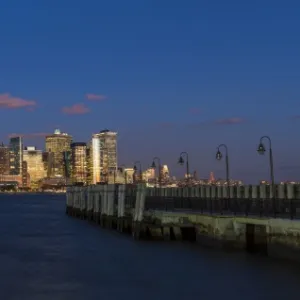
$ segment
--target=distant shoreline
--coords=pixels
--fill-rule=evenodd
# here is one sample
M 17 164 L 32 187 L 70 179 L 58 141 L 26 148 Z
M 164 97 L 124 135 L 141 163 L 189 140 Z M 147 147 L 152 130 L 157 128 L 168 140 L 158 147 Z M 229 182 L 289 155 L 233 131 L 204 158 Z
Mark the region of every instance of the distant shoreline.
M 66 192 L 65 191 L 61 192 L 42 191 L 40 193 L 39 191 L 35 192 L 30 192 L 32 191 L 28 192 L 26 191 L 14 192 L 0 191 L 0 194 L 17 195 L 15 194 L 66 194 Z

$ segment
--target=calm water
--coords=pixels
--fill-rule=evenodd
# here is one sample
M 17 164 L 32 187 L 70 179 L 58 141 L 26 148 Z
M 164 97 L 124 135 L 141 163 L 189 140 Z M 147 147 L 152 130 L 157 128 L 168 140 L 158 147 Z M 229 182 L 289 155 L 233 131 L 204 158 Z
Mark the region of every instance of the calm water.
M 155 242 L 134 242 L 130 236 L 122 235 L 116 232 L 104 230 L 87 222 L 67 217 L 64 213 L 65 207 L 64 196 L 36 195 L 0 195 L 0 294 L 2 300 L 10 300 L 77 299 L 156 299 L 220 299 L 220 297 L 233 300 L 238 299 L 296 299 L 300 299 L 300 267 L 283 264 L 267 258 L 251 256 L 247 254 L 232 254 L 200 248 L 190 244 Z

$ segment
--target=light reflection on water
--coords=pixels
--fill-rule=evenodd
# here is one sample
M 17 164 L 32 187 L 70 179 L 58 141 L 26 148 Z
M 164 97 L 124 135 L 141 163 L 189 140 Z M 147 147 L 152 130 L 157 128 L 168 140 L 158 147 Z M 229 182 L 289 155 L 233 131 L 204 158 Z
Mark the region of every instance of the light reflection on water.
M 0 195 L 0 285 L 1 299 L 33 300 L 54 299 L 74 300 L 81 299 L 186 299 L 190 297 L 194 299 L 218 299 L 222 297 L 237 299 L 285 299 L 299 299 L 300 267 L 259 256 L 252 256 L 245 253 L 225 253 L 202 248 L 189 244 L 158 242 L 134 242 L 131 237 L 114 232 L 101 229 L 97 226 L 84 221 L 68 217 L 64 214 L 65 208 L 64 196 L 30 195 Z

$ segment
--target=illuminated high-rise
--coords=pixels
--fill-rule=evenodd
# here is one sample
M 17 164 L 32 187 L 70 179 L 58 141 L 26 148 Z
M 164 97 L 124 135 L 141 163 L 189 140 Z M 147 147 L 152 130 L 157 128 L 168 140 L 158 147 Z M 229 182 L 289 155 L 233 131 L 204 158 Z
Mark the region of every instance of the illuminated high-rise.
M 93 134 L 91 144 L 91 148 L 92 168 L 93 172 L 92 173 L 92 183 L 108 181 L 109 176 L 117 171 L 117 132 L 113 132 L 108 130 L 103 130 L 96 134 Z
M 167 165 L 163 165 L 161 168 L 160 172 L 162 180 L 163 179 L 168 179 L 169 177 L 169 170 Z
M 86 156 L 87 156 L 86 160 L 87 162 L 87 184 L 92 184 L 93 182 L 93 172 L 92 155 L 91 144 L 88 144 L 87 147 Z
M 76 143 L 72 143 L 71 146 L 71 167 L 72 179 L 73 183 L 86 183 L 87 181 L 87 148 L 86 143 L 82 143 L 78 142 Z
M 26 161 L 22 161 L 22 174 L 21 178 L 22 182 L 22 187 L 24 187 L 29 188 L 30 186 L 30 174 L 28 172 L 27 163 Z
M 0 146 L 0 175 L 9 174 L 10 168 L 10 161 L 9 156 L 10 158 L 9 152 L 10 154 L 9 148 L 2 143 Z
M 51 159 L 52 153 L 51 153 L 44 151 L 42 155 L 43 162 L 44 168 L 45 173 L 47 178 L 50 178 L 51 176 L 51 168 L 53 159 Z
M 44 167 L 43 154 L 42 150 L 37 150 L 36 147 L 25 147 L 25 150 L 23 150 L 23 161 L 26 161 L 27 165 L 27 172 L 28 172 L 30 176 L 30 180 L 32 187 L 36 187 L 38 183 L 38 181 L 46 177 L 46 173 Z
M 155 179 L 155 170 L 154 168 L 150 168 L 146 170 L 142 173 L 142 176 L 143 180 L 148 181 L 150 179 Z
M 63 156 L 63 163 L 64 171 L 64 175 L 66 179 L 70 179 L 71 177 L 72 164 L 71 159 L 71 151 L 64 151 Z M 69 180 L 68 181 L 69 183 Z
M 12 137 L 11 136 L 9 145 L 10 153 L 10 174 L 13 175 L 22 175 L 22 171 L 23 153 L 23 144 L 22 137 L 20 136 L 15 136 L 17 137 Z
M 72 141 L 72 137 L 66 133 L 62 133 L 58 128 L 54 133 L 54 134 L 46 136 L 46 151 L 50 153 L 48 157 L 48 177 L 66 177 L 65 154 L 66 152 L 70 152 L 71 145 Z

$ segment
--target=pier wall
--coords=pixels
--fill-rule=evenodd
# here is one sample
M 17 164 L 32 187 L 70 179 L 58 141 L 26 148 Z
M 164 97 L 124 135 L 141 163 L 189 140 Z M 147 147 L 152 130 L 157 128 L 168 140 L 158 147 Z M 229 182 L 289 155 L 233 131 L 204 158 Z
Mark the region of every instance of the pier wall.
M 300 220 L 246 217 L 233 216 L 205 215 L 189 212 L 174 212 L 152 211 L 150 212 L 145 212 L 145 216 L 154 223 L 158 224 L 165 230 L 176 231 L 178 236 L 184 234 L 184 227 L 194 233 L 190 234 L 198 244 L 206 247 L 219 248 L 232 251 L 241 250 L 250 252 L 264 254 L 273 257 L 292 260 L 300 262 Z
M 246 251 L 300 262 L 300 222 L 299 187 L 295 185 L 276 187 L 276 198 L 271 196 L 272 191 L 258 187 L 225 189 L 231 197 L 227 197 L 223 187 L 210 187 L 158 189 L 148 188 L 142 184 L 136 185 L 97 185 L 85 187 L 69 187 L 66 196 L 66 214 L 93 221 L 104 228 L 108 228 L 131 234 L 134 239 L 187 240 L 206 247 L 218 248 L 227 251 Z

